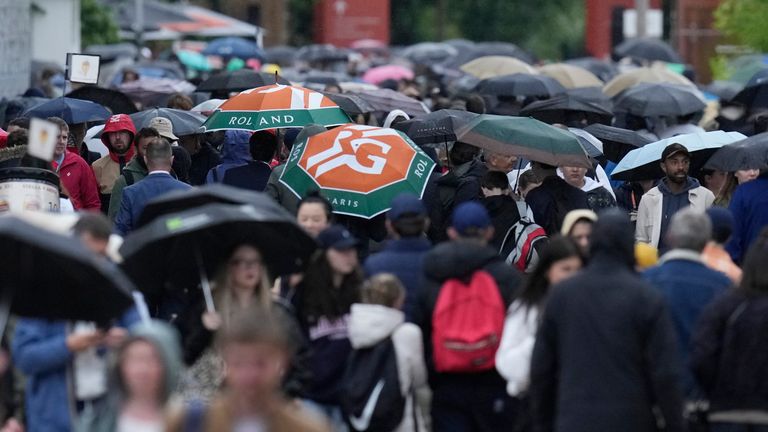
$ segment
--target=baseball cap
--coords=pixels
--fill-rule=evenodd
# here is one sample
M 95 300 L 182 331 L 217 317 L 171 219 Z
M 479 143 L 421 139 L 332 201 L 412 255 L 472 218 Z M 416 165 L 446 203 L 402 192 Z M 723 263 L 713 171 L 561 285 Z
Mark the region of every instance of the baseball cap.
M 161 137 L 174 141 L 178 140 L 177 136 L 173 134 L 173 128 L 172 123 L 169 119 L 162 117 L 155 117 L 150 120 L 148 126 L 157 130 Z
M 454 211 L 452 222 L 452 227 L 461 234 L 465 234 L 471 229 L 483 229 L 488 228 L 491 224 L 491 219 L 485 207 L 479 203 L 471 201 L 460 204 Z
M 674 143 L 667 146 L 663 151 L 661 157 L 661 162 L 663 162 L 673 155 L 681 153 L 690 158 L 690 153 L 686 147 L 678 143 Z
M 329 227 L 324 230 L 318 235 L 317 240 L 322 249 L 330 249 L 343 250 L 350 249 L 358 245 L 358 240 L 344 227 L 337 224 Z
M 391 202 L 391 207 L 387 215 L 387 219 L 394 221 L 405 215 L 422 216 L 426 215 L 426 209 L 420 199 L 415 195 L 408 193 L 401 193 L 394 198 Z

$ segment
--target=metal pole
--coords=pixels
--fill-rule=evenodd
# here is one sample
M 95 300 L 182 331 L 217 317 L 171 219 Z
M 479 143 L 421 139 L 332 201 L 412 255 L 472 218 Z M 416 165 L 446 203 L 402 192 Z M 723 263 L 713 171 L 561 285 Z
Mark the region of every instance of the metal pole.
M 636 22 L 636 37 L 646 37 L 647 33 L 647 16 L 649 8 L 649 0 L 635 0 Z
M 140 56 L 140 51 L 143 46 L 144 17 L 144 0 L 135 0 L 135 19 L 133 24 L 135 35 L 135 40 Z

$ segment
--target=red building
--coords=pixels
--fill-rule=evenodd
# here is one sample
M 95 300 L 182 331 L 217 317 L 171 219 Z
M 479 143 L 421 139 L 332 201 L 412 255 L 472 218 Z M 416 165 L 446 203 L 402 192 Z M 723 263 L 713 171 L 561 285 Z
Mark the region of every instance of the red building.
M 343 47 L 347 47 L 357 40 L 366 39 L 372 39 L 388 44 L 390 40 L 390 0 L 321 0 L 316 3 L 314 21 L 315 27 L 314 38 L 316 43 L 327 43 Z

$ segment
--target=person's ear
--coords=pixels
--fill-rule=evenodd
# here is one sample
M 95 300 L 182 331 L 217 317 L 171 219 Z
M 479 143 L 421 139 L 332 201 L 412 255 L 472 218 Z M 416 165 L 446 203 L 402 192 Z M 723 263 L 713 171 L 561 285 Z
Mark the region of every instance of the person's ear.
M 663 171 L 666 176 L 667 173 L 666 166 L 665 166 L 664 162 L 660 162 L 660 167 L 662 171 Z
M 453 227 L 449 227 L 447 230 L 447 234 L 449 239 L 452 240 L 456 240 L 460 238 L 461 237 L 458 231 Z

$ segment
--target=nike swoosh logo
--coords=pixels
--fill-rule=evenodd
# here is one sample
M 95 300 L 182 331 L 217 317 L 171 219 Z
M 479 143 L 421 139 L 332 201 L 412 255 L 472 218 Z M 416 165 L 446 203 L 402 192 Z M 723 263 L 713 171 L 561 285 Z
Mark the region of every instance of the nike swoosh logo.
M 383 389 L 385 383 L 383 379 L 381 379 L 374 388 L 359 418 L 351 415 L 349 417 L 350 423 L 356 430 L 361 431 L 368 429 L 377 402 Z

